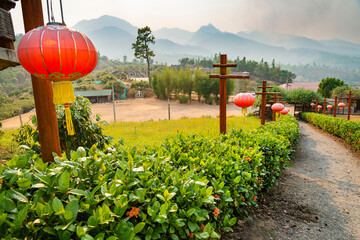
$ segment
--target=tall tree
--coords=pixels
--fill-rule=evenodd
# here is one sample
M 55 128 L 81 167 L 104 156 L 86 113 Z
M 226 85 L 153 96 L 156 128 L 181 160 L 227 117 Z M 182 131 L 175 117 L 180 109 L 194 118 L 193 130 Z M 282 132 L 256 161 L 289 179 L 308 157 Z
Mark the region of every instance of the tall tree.
M 150 58 L 155 56 L 154 52 L 149 48 L 149 44 L 155 44 L 155 38 L 152 34 L 150 27 L 146 26 L 146 27 L 138 29 L 138 35 L 135 43 L 132 44 L 132 47 L 135 51 L 134 56 L 137 58 L 142 59 L 146 59 L 148 67 L 148 77 L 150 82 Z
M 333 78 L 325 78 L 327 79 L 322 79 L 322 80 L 319 85 L 318 91 L 323 97 L 330 98 L 331 96 L 331 91 L 337 87 L 342 86 L 346 85 L 345 84 L 342 80 Z

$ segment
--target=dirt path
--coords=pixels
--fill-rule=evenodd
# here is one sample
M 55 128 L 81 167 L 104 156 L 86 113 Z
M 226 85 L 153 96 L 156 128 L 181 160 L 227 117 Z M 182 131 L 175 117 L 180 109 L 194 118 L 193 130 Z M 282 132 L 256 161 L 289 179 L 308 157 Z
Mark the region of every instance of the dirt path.
M 301 139 L 295 154 L 294 164 L 286 170 L 278 186 L 271 190 L 268 197 L 259 203 L 259 208 L 252 213 L 254 222 L 241 223 L 235 228 L 235 232 L 227 235 L 224 239 L 296 239 L 300 240 L 309 239 L 337 239 L 341 240 L 360 239 L 360 154 L 346 148 L 344 142 L 333 136 L 317 129 L 307 123 L 299 122 L 301 129 Z
M 137 100 L 133 99 L 117 101 L 116 106 L 116 117 L 117 121 L 144 121 L 155 120 L 153 121 L 168 119 L 168 103 L 167 101 L 150 98 L 142 99 Z M 219 106 L 199 103 L 195 101 L 187 104 L 181 104 L 173 100 L 170 102 L 170 109 L 171 119 L 190 118 L 197 118 L 205 116 L 217 117 L 219 114 Z M 100 114 L 103 120 L 110 122 L 112 122 L 114 118 L 113 111 L 113 103 L 107 103 L 105 104 L 92 104 L 92 112 L 95 114 Z M 2 121 L 4 129 L 17 128 L 20 126 L 20 121 L 19 116 L 11 118 Z M 227 116 L 241 116 L 241 108 L 237 107 L 232 102 L 227 105 Z M 31 115 L 35 114 L 35 111 L 21 115 L 24 122 L 28 121 Z M 249 112 L 251 112 L 252 108 L 249 108 Z

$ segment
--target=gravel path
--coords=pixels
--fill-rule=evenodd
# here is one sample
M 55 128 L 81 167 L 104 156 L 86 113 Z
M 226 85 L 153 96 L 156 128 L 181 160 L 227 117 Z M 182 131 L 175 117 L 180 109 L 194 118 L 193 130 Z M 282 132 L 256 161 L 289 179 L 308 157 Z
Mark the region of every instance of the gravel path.
M 259 207 L 252 212 L 253 222 L 240 222 L 235 228 L 234 233 L 227 234 L 223 239 L 305 239 L 337 239 L 341 240 L 360 239 L 360 155 L 347 147 L 343 141 L 331 135 L 317 129 L 307 123 L 300 121 L 301 133 L 301 138 L 295 154 L 294 165 L 286 170 L 277 187 L 273 188 L 259 203 Z

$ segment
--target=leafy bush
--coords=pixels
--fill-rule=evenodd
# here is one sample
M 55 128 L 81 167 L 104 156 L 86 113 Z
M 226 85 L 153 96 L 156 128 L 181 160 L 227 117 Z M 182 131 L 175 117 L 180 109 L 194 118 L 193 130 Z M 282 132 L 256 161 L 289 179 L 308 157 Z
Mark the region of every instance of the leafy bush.
M 188 103 L 190 99 L 190 96 L 182 95 L 177 97 L 180 102 L 180 103 L 185 104 L 183 103 Z
M 4 132 L 2 130 L 2 123 L 0 119 L 0 136 L 4 134 Z
M 295 104 L 299 104 L 308 105 L 312 102 L 313 102 L 317 96 L 320 102 L 322 99 L 322 97 L 320 95 L 313 91 L 308 89 L 298 88 L 300 89 L 294 89 L 286 92 L 286 96 L 285 99 L 288 103 Z
M 112 137 L 108 136 L 104 136 L 101 128 L 101 124 L 107 125 L 107 121 L 102 121 L 99 114 L 96 115 L 94 119 L 92 118 L 91 103 L 87 98 L 80 97 L 76 99 L 75 104 L 70 104 L 70 108 L 75 131 L 75 135 L 71 136 L 67 134 L 65 112 L 63 106 L 56 106 L 57 119 L 58 123 L 61 150 L 65 152 L 69 156 L 71 150 L 75 150 L 80 146 L 84 146 L 88 151 L 95 143 L 99 149 L 104 150 L 107 144 L 110 144 Z M 41 153 L 39 141 L 39 135 L 37 127 L 37 120 L 35 114 L 31 118 L 32 123 L 36 128 L 32 128 L 28 123 L 21 126 L 18 133 L 14 137 L 15 141 L 19 143 L 19 145 L 25 145 L 38 154 Z
M 299 135 L 299 128 L 294 117 L 286 116 L 278 121 L 259 128 L 247 134 L 241 131 L 234 131 L 227 135 L 222 135 L 212 138 L 196 135 L 185 136 L 169 139 L 160 147 L 149 147 L 144 150 L 123 147 L 120 143 L 113 146 L 108 153 L 102 152 L 94 146 L 88 151 L 81 147 L 71 153 L 71 159 L 55 157 L 55 163 L 43 163 L 37 154 L 30 152 L 26 155 L 16 156 L 4 166 L 0 166 L 1 179 L 0 198 L 0 235 L 10 238 L 55 239 L 175 239 L 218 239 L 222 231 L 230 231 L 237 219 L 246 217 L 247 209 L 257 205 L 257 197 L 261 190 L 265 190 L 274 183 L 276 177 L 288 163 L 292 145 L 297 142 Z
M 360 150 L 360 121 L 351 121 L 344 119 L 336 118 L 320 114 L 304 112 L 300 114 L 301 119 L 309 122 L 315 126 L 330 133 L 343 139 L 348 143 Z
M 10 100 L 10 98 L 9 97 L 9 101 L 5 102 L 4 104 L 0 103 L 0 118 L 8 118 L 16 116 L 19 114 L 19 110 L 21 107 L 22 111 L 23 112 L 28 112 L 34 108 L 34 99 L 32 98 L 20 99 Z

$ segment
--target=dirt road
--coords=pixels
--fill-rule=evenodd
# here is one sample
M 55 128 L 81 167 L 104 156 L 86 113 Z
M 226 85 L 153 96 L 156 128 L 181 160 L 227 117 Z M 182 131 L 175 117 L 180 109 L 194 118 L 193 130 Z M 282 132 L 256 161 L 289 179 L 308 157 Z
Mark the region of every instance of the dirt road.
M 119 101 L 116 104 L 116 121 L 138 121 L 161 120 L 168 119 L 168 103 L 167 101 L 150 98 L 137 100 L 132 99 Z M 206 116 L 217 117 L 219 114 L 219 105 L 214 105 L 204 104 L 196 102 L 192 102 L 187 104 L 181 104 L 173 100 L 170 103 L 170 119 L 190 118 L 194 118 Z M 92 112 L 95 114 L 100 114 L 103 120 L 110 122 L 114 121 L 113 107 L 113 103 L 108 103 L 104 104 L 92 104 Z M 18 116 L 9 119 L 3 120 L 3 129 L 16 128 L 20 127 L 20 118 Z M 227 104 L 227 116 L 241 116 L 241 109 L 232 103 Z M 35 112 L 31 112 L 22 115 L 22 121 L 28 121 L 31 115 L 35 114 Z
M 349 150 L 343 141 L 304 122 L 300 122 L 301 132 L 301 139 L 295 154 L 294 164 L 286 170 L 277 187 L 272 190 L 267 198 L 263 198 L 259 204 L 259 208 L 253 211 L 254 222 L 242 223 L 235 228 L 235 232 L 227 235 L 224 239 L 289 239 L 293 240 L 316 239 L 337 239 L 341 240 L 360 239 L 360 155 L 352 150 Z

